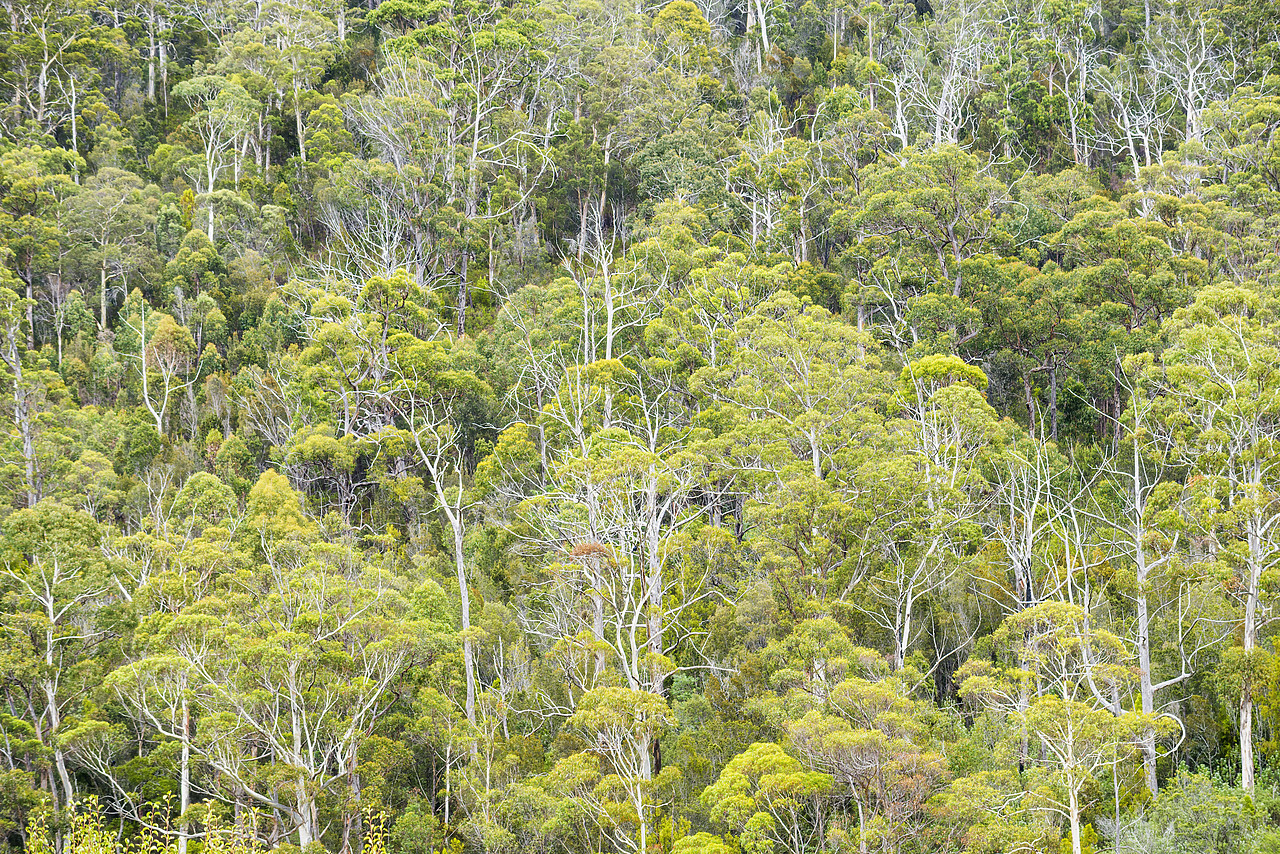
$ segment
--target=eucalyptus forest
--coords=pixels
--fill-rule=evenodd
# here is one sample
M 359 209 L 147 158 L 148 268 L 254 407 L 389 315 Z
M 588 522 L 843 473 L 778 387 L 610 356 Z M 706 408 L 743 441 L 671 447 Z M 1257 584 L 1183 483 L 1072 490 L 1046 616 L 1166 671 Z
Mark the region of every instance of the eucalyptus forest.
M 1280 1 L 1227 0 L 0 0 L 0 751 L 0 849 L 15 854 L 1179 854 L 1280 852 Z

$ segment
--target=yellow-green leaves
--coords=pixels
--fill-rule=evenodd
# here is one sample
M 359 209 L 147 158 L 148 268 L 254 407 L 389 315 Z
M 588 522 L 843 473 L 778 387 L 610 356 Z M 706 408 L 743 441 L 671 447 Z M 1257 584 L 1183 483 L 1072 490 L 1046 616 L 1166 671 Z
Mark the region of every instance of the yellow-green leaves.
M 313 523 L 304 515 L 300 498 L 284 476 L 273 470 L 268 469 L 262 473 L 250 491 L 246 503 L 244 536 L 258 543 L 263 550 L 270 550 L 276 547 L 292 547 L 306 541 L 314 533 Z
M 728 763 L 716 783 L 705 789 L 701 799 L 708 806 L 712 820 L 730 829 L 744 852 L 767 854 L 779 848 L 792 854 L 800 854 L 812 840 L 813 823 L 822 801 L 832 790 L 833 782 L 830 775 L 807 770 L 776 743 L 755 743 Z

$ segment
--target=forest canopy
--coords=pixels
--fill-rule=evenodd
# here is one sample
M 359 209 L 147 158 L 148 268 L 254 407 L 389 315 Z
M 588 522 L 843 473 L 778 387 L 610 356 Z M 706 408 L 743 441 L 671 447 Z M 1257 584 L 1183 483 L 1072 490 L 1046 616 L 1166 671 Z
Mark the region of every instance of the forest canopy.
M 0 0 L 0 673 L 0 847 L 35 854 L 996 854 L 1273 852 L 1280 846 L 1280 2 L 1181 0 Z

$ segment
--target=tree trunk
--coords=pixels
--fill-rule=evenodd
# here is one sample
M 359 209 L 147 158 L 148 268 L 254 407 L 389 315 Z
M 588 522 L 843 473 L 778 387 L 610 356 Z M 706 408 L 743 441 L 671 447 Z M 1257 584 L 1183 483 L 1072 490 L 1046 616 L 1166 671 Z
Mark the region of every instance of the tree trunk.
M 55 768 L 63 790 L 63 804 L 70 805 L 74 803 L 74 788 L 66 765 L 65 754 L 59 742 L 59 730 L 61 723 L 60 712 L 54 682 L 45 679 L 43 686 L 49 723 L 49 735 L 53 748 Z M 49 625 L 46 631 L 45 666 L 52 674 L 55 664 L 54 651 L 54 624 L 56 619 L 50 600 L 48 613 Z
M 579 233 L 577 250 L 576 254 L 579 264 L 583 261 L 587 237 L 587 227 L 589 206 L 584 193 L 578 192 L 579 210 Z
M 463 636 L 463 656 L 466 690 L 465 708 L 467 719 L 473 726 L 476 722 L 475 707 L 476 685 L 473 644 L 470 631 L 471 623 L 469 586 L 466 575 L 464 542 L 465 530 L 461 507 L 449 507 L 445 514 L 452 530 L 457 583 L 459 588 L 461 628 Z M 443 501 L 444 497 L 442 491 L 439 498 Z
M 28 352 L 34 350 L 35 345 L 34 338 L 34 272 L 30 262 L 28 262 L 25 278 L 25 294 L 27 302 L 25 310 L 27 324 L 26 335 L 26 344 Z
M 1050 419 L 1050 438 L 1056 442 L 1058 438 L 1058 373 L 1056 364 L 1049 368 L 1049 393 L 1047 405 Z
M 147 81 L 147 100 L 155 101 L 156 87 L 156 76 L 157 50 L 155 20 L 153 15 L 148 21 L 148 58 Z
M 1068 783 L 1069 795 L 1069 810 L 1072 850 L 1073 854 L 1082 854 L 1079 796 L 1077 789 L 1072 785 Z
M 108 299 L 107 292 L 107 267 L 105 258 L 100 266 L 100 312 L 99 327 L 100 331 L 105 331 L 107 327 Z
M 181 704 L 181 724 L 182 740 L 180 762 L 179 825 L 177 844 L 177 854 L 187 854 L 188 842 L 187 813 L 190 808 L 190 743 L 191 733 L 188 701 L 184 695 Z
M 292 761 L 296 763 L 298 768 L 295 779 L 296 791 L 296 812 L 299 847 L 305 850 L 313 841 L 319 841 L 318 824 L 313 793 L 309 789 L 307 776 L 303 768 L 303 747 L 301 723 L 296 705 L 292 708 L 293 754 Z
M 663 613 L 664 571 L 661 550 L 661 515 L 658 504 L 658 483 L 656 470 L 651 466 L 649 473 L 649 482 L 645 492 L 647 569 L 646 588 L 647 647 L 650 658 L 650 690 L 659 695 L 663 694 L 664 675 L 659 662 L 664 653 L 663 632 Z
M 462 253 L 456 309 L 456 333 L 459 339 L 465 335 L 466 323 L 466 315 L 469 298 L 468 287 L 469 265 L 469 252 L 464 248 Z
M 1246 596 L 1243 632 L 1243 644 L 1246 666 L 1241 688 L 1239 715 L 1241 766 L 1241 785 L 1248 792 L 1253 793 L 1255 782 L 1255 769 L 1253 745 L 1253 699 L 1250 670 L 1252 666 L 1251 655 L 1257 644 L 1257 616 L 1263 560 L 1261 540 L 1262 522 L 1259 511 L 1253 511 L 1248 526 L 1249 563 L 1247 569 L 1249 575 Z
M 23 374 L 22 356 L 18 347 L 18 330 L 10 325 L 4 343 L 3 360 L 13 374 L 14 421 L 20 433 L 23 458 L 27 507 L 34 507 L 39 498 L 35 475 L 34 422 L 30 398 Z
M 1142 518 L 1145 503 L 1142 496 L 1142 474 L 1140 445 L 1136 437 L 1133 443 L 1133 539 L 1135 550 L 1135 561 L 1137 637 L 1141 708 L 1143 714 L 1149 716 L 1154 714 L 1154 690 L 1152 678 L 1150 647 L 1150 618 L 1147 598 L 1147 583 L 1150 570 L 1145 547 L 1145 532 Z M 1144 734 L 1141 746 L 1145 781 L 1153 798 L 1158 793 L 1155 734 L 1153 730 Z M 1138 421 L 1142 416 L 1135 415 L 1135 433 L 1141 426 Z
M 161 83 L 161 87 L 164 97 L 164 112 L 166 120 L 169 116 L 169 90 L 167 78 L 167 47 L 164 42 L 163 38 L 158 38 L 158 54 Z M 163 32 L 165 25 L 165 21 L 161 17 L 160 22 L 159 32 Z
M 763 56 L 768 56 L 771 52 L 771 46 L 769 40 L 766 13 L 762 4 L 763 0 L 754 0 L 757 18 L 760 27 L 762 56 L 761 64 L 763 60 Z
M 1154 715 L 1154 693 L 1151 675 L 1151 664 L 1149 630 L 1149 611 L 1145 593 L 1146 569 L 1140 563 L 1137 576 L 1138 593 L 1137 608 L 1137 649 L 1139 661 L 1140 694 L 1143 715 Z M 1150 730 L 1143 735 L 1141 746 L 1145 782 L 1153 797 L 1158 794 L 1155 731 Z
M 1025 399 L 1028 415 L 1028 428 L 1030 436 L 1034 439 L 1038 436 L 1037 427 L 1037 409 L 1036 405 L 1033 385 L 1030 372 L 1025 372 L 1023 378 Z
M 305 133 L 300 100 L 301 89 L 299 84 L 295 81 L 294 88 L 294 108 L 295 115 L 296 131 L 298 138 L 299 154 L 300 158 L 303 163 L 307 163 L 307 158 L 305 142 Z M 294 71 L 296 76 L 299 70 L 295 67 Z

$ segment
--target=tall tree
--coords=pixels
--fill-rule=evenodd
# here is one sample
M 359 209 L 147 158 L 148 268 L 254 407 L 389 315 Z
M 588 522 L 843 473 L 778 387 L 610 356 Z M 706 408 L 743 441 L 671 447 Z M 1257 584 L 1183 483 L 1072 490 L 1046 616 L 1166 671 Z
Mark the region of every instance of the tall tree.
M 1276 374 L 1277 346 L 1273 325 L 1265 322 L 1272 307 L 1255 293 L 1235 286 L 1212 286 L 1201 291 L 1192 305 L 1177 312 L 1168 324 L 1174 340 L 1165 357 L 1167 398 L 1173 405 L 1161 419 L 1179 426 L 1183 460 L 1206 478 L 1206 489 L 1220 505 L 1203 522 L 1218 544 L 1218 560 L 1240 580 L 1231 593 L 1238 600 L 1241 634 L 1238 711 L 1242 784 L 1249 791 L 1255 786 L 1254 730 L 1255 684 L 1264 655 L 1259 648 L 1259 631 L 1269 620 L 1270 580 L 1280 556 L 1280 505 L 1275 479 L 1280 473 L 1280 459 L 1274 452 L 1280 421 L 1280 375 Z

